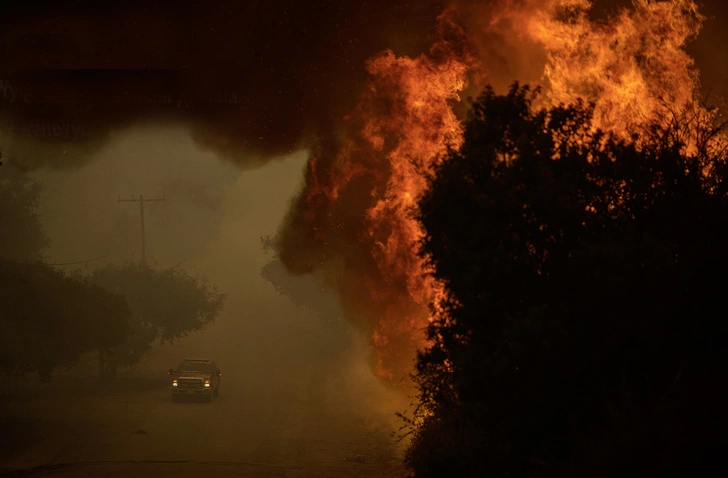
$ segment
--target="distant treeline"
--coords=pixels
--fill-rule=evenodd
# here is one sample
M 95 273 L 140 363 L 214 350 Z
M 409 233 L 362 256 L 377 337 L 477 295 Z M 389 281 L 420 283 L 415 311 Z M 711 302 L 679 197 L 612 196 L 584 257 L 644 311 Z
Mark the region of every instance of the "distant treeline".
M 99 378 L 106 382 L 114 379 L 118 367 L 133 366 L 148 352 L 155 341 L 171 343 L 214 322 L 223 309 L 225 297 L 203 277 L 192 275 L 179 268 L 165 268 L 128 263 L 97 268 L 89 274 L 63 272 L 45 262 L 44 252 L 50 243 L 36 211 L 42 192 L 40 185 L 10 163 L 0 169 L 0 375 L 7 377 L 21 377 L 34 372 L 43 380 L 50 380 L 54 369 L 75 363 L 86 353 L 96 353 L 99 363 Z

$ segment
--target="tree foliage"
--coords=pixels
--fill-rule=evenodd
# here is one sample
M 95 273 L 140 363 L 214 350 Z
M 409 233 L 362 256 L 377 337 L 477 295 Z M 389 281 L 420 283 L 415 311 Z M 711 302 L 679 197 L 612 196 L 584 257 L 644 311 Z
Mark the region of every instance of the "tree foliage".
M 41 198 L 42 186 L 31 178 L 12 163 L 5 162 L 0 170 L 0 259 L 24 262 L 34 262 L 42 259 L 44 251 L 50 243 L 43 229 L 41 221 L 36 211 Z
M 76 362 L 83 354 L 92 350 L 108 350 L 120 343 L 126 334 L 129 309 L 123 297 L 111 293 L 79 277 L 71 277 L 43 263 L 44 251 L 50 243 L 37 212 L 42 190 L 41 185 L 12 163 L 4 163 L 0 171 L 0 265 L 0 374 L 16 377 L 35 372 L 44 380 L 50 380 L 53 369 Z
M 83 279 L 67 276 L 60 271 L 41 264 L 34 266 L 2 264 L 0 268 L 0 311 L 0 373 L 9 376 L 19 376 L 35 372 L 43 380 L 50 380 L 52 371 L 58 367 L 74 363 L 85 353 L 95 350 L 109 350 L 123 341 L 128 329 L 127 319 L 129 310 L 125 299 Z
M 91 276 L 92 282 L 107 289 L 112 292 L 126 297 L 131 311 L 130 332 L 123 343 L 111 350 L 109 357 L 109 373 L 113 376 L 116 366 L 133 366 L 150 350 L 152 344 L 157 340 L 163 343 L 172 343 L 214 322 L 224 307 L 225 295 L 218 293 L 215 286 L 209 287 L 205 278 L 191 275 L 182 269 L 176 268 L 163 269 L 131 263 L 120 265 L 109 265 L 95 270 Z
M 726 161 L 721 151 L 702 149 L 688 156 L 680 137 L 685 125 L 679 120 L 667 127 L 655 127 L 628 145 L 590 128 L 590 108 L 584 105 L 537 111 L 531 106 L 539 93 L 517 85 L 502 97 L 487 89 L 475 104 L 466 125 L 464 146 L 444 161 L 421 204 L 421 219 L 428 233 L 422 247 L 452 295 L 443 313 L 429 328 L 434 345 L 419 356 L 416 376 L 421 400 L 407 461 L 416 476 L 665 476 L 696 476 L 714 464 L 725 443 L 725 379 L 728 303 L 722 298 L 728 284 L 728 209 Z M 704 138 L 717 132 L 705 130 Z

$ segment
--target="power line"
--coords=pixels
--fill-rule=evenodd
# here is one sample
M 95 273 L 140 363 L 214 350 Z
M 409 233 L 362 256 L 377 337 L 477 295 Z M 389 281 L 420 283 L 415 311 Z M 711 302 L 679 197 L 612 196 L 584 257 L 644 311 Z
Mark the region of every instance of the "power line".
M 49 185 L 43 181 L 37 178 L 31 174 L 28 168 L 16 163 L 12 164 L 20 170 L 29 177 L 40 184 L 62 196 L 90 208 L 106 212 L 113 212 L 118 213 L 122 211 L 117 210 L 113 210 L 101 208 L 88 204 L 82 201 L 70 196 L 55 188 Z
M 133 195 L 131 199 L 126 199 L 122 200 L 119 195 L 118 202 L 134 202 L 139 204 L 140 211 L 141 231 L 141 263 L 144 264 L 146 263 L 145 247 L 145 224 L 144 207 L 146 203 L 154 201 L 165 201 L 164 197 L 162 198 L 158 198 L 144 199 L 143 194 L 137 199 Z
M 82 261 L 65 263 L 46 263 L 42 262 L 38 263 L 8 261 L 0 260 L 0 263 L 12 264 L 23 265 L 46 266 L 60 266 L 73 265 L 86 264 L 90 262 L 102 259 L 108 257 L 112 256 L 114 254 L 108 254 L 103 256 L 90 259 Z
M 42 208 L 37 207 L 33 209 L 35 209 L 38 211 L 60 216 L 75 217 L 97 217 L 102 213 L 88 214 L 73 214 L 65 213 L 49 210 Z
M 113 210 L 101 208 L 88 204 L 80 200 L 74 198 L 50 186 L 44 182 L 38 179 L 29 173 L 25 173 L 32 179 L 43 185 L 47 188 L 69 199 L 79 203 L 87 207 L 98 210 L 106 212 L 111 212 L 118 213 L 122 211 L 117 210 Z

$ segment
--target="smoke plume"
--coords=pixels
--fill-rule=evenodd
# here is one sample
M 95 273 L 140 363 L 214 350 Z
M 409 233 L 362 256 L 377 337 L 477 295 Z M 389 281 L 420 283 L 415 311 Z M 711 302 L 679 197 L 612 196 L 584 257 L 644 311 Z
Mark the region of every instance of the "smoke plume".
M 357 102 L 366 80 L 364 61 L 385 48 L 395 48 L 402 54 L 417 54 L 426 49 L 441 6 L 438 1 L 300 2 L 276 0 L 264 2 L 128 2 L 18 2 L 4 11 L 2 22 L 3 40 L 0 46 L 1 86 L 0 128 L 6 153 L 29 165 L 71 169 L 87 162 L 104 143 L 110 132 L 148 121 L 181 122 L 189 127 L 198 145 L 247 168 L 272 158 L 314 144 L 321 135 L 329 133 Z
M 615 129 L 624 117 L 635 124 L 660 115 L 665 98 L 682 108 L 701 84 L 719 96 L 727 94 L 726 50 L 714 51 L 727 40 L 724 1 L 709 0 L 698 13 L 692 0 L 636 1 L 540 0 L 444 1 L 305 2 L 275 1 L 203 4 L 184 2 L 98 4 L 93 2 L 15 3 L 2 17 L 0 145 L 7 157 L 35 168 L 75 169 L 89 162 L 114 132 L 145 123 L 182 124 L 199 146 L 243 168 L 252 168 L 281 155 L 303 149 L 311 151 L 301 193 L 292 204 L 276 243 L 281 261 L 294 274 L 319 273 L 338 294 L 347 317 L 370 336 L 376 355 L 374 365 L 380 375 L 396 382 L 407 377 L 417 348 L 423 346 L 430 304 L 446 291 L 427 276 L 429 264 L 415 252 L 424 232 L 415 218 L 417 204 L 430 176 L 449 148 L 458 147 L 468 99 L 487 83 L 502 91 L 515 80 L 546 85 L 552 102 L 571 101 L 580 96 L 596 103 L 604 127 Z M 212 200 L 187 185 L 188 193 L 202 203 Z

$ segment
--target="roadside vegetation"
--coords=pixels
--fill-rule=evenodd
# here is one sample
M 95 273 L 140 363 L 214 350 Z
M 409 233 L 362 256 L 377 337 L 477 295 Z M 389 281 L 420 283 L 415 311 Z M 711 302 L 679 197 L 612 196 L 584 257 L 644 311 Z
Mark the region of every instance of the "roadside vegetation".
M 410 424 L 412 433 L 406 461 L 415 477 L 709 476 L 722 465 L 726 444 L 728 390 L 725 378 L 728 331 L 728 274 L 728 175 L 725 150 L 715 140 L 722 125 L 694 125 L 688 117 L 651 129 L 628 144 L 591 130 L 589 105 L 534 111 L 539 92 L 516 85 L 504 96 L 487 89 L 474 105 L 466 125 L 464 146 L 444 161 L 421 204 L 421 219 L 428 233 L 422 248 L 452 296 L 428 332 L 433 345 L 419 355 L 415 377 L 419 388 L 419 409 Z M 690 155 L 685 148 L 686 130 L 697 128 L 699 142 Z
M 125 297 L 129 304 L 130 312 L 128 318 L 129 332 L 119 344 L 107 349 L 99 349 L 99 375 L 102 380 L 110 381 L 114 379 L 118 368 L 135 366 L 155 343 L 171 344 L 214 323 L 222 311 L 226 296 L 218 292 L 214 285 L 209 285 L 204 277 L 193 275 L 180 268 L 164 268 L 133 263 L 126 263 L 122 265 L 108 265 L 94 270 L 89 279 L 92 283 L 113 293 Z
M 163 268 L 156 265 L 144 266 L 133 263 L 107 265 L 85 274 L 79 270 L 69 274 L 48 263 L 45 253 L 50 242 L 37 212 L 42 196 L 43 187 L 11 162 L 6 162 L 0 170 L 0 338 L 0 378 L 12 380 L 35 374 L 43 381 L 50 381 L 54 370 L 75 364 L 86 354 L 98 356 L 100 381 L 107 383 L 114 380 L 118 368 L 134 366 L 151 348 L 154 343 L 172 343 L 213 323 L 220 316 L 226 298 L 203 277 L 191 274 L 179 268 Z

